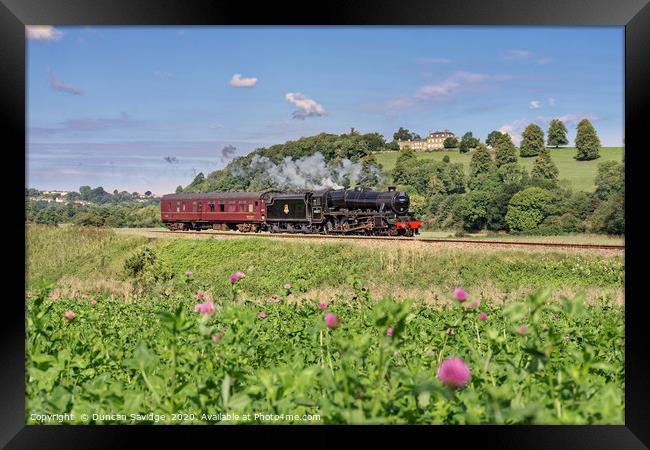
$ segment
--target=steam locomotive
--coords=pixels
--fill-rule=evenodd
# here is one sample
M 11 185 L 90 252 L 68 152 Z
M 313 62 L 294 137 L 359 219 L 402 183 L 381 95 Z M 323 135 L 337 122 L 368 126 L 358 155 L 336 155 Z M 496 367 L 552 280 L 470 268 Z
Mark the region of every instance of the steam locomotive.
M 347 189 L 328 189 L 298 192 L 282 192 L 278 191 L 248 192 L 179 193 L 166 195 L 161 198 L 161 221 L 171 230 L 199 230 L 203 229 L 236 230 L 243 232 L 300 233 L 412 236 L 419 233 L 422 222 L 415 219 L 414 214 L 409 211 L 410 202 L 408 194 L 389 187 L 386 193 L 363 188 Z

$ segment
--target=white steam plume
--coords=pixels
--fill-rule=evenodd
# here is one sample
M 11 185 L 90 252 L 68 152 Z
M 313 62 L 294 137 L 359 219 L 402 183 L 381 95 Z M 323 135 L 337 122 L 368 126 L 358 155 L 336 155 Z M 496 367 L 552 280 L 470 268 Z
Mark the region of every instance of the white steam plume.
M 327 164 L 322 154 L 318 152 L 312 155 L 293 160 L 288 156 L 277 164 L 265 156 L 255 155 L 248 166 L 244 167 L 233 168 L 231 172 L 234 176 L 250 178 L 262 176 L 270 180 L 276 188 L 287 189 L 318 189 L 329 188 L 338 189 L 343 188 L 347 180 L 357 183 L 360 179 L 362 174 L 362 164 L 354 162 L 348 159 L 341 160 Z M 369 170 L 378 178 L 380 174 L 377 166 L 370 166 Z

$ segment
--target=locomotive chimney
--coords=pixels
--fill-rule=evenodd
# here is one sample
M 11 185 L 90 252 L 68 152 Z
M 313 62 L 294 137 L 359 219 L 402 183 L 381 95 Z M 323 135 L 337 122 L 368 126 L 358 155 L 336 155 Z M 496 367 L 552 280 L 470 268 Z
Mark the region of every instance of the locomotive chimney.
M 396 187 L 394 186 L 389 186 L 388 189 L 389 192 L 393 192 L 396 191 Z

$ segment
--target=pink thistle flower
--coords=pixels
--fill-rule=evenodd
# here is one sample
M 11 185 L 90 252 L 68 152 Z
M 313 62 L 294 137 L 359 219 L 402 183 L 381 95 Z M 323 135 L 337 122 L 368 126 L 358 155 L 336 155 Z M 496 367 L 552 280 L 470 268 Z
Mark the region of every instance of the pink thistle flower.
M 90 302 L 91 305 L 93 305 L 97 304 L 97 300 L 96 299 L 92 299 Z
M 266 317 L 266 313 L 263 311 L 262 311 L 258 313 L 257 317 L 260 319 L 264 319 Z
M 484 313 L 480 313 L 479 315 L 479 319 L 484 321 L 487 320 L 488 316 Z
M 438 370 L 437 377 L 441 380 L 443 384 L 454 387 L 462 387 L 467 383 L 470 377 L 470 369 L 461 357 L 453 357 L 444 360 Z
M 215 306 L 213 302 L 209 300 L 205 302 L 200 304 L 195 305 L 195 311 L 201 314 L 206 314 L 210 315 L 214 314 L 216 310 Z
M 197 293 L 197 298 L 198 300 L 202 300 L 204 296 L 204 292 L 200 290 Z
M 468 295 L 466 291 L 462 288 L 456 288 L 453 293 L 453 297 L 458 301 L 462 303 L 463 302 L 467 299 Z
M 235 272 L 229 278 L 229 280 L 233 285 L 241 279 L 245 277 L 245 273 L 241 272 Z
M 318 306 L 318 308 L 322 310 L 326 309 L 328 305 L 324 303 L 320 303 Z
M 191 271 L 186 271 L 185 274 L 187 277 L 191 277 L 193 274 L 193 272 Z
M 331 313 L 327 313 L 324 317 L 325 322 L 328 327 L 332 329 L 336 328 L 339 324 L 340 323 L 338 318 L 335 314 Z
M 216 333 L 211 336 L 211 337 L 214 342 L 218 342 L 222 339 L 222 335 Z
M 283 286 L 283 288 L 287 290 L 291 289 L 291 285 L 289 283 L 285 283 Z
M 391 336 L 393 335 L 394 329 L 391 327 L 389 327 L 386 332 L 386 336 L 392 337 Z
M 73 320 L 76 315 L 72 310 L 69 310 L 64 313 L 64 317 L 69 320 Z
M 477 308 L 480 304 L 480 302 L 479 300 L 475 300 L 471 302 L 466 306 L 471 309 Z
M 517 328 L 517 332 L 521 335 L 526 335 L 528 331 L 528 329 L 526 325 L 524 323 Z

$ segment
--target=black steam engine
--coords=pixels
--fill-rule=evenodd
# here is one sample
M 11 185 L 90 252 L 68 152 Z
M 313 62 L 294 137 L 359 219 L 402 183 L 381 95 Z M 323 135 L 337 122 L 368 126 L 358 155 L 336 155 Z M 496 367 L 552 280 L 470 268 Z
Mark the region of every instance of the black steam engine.
M 330 189 L 301 192 L 231 192 L 181 193 L 165 195 L 161 200 L 161 221 L 171 230 L 195 230 L 210 229 L 249 232 L 269 231 L 273 233 L 306 233 L 408 236 L 418 233 L 422 222 L 416 220 L 409 210 L 410 203 L 408 195 L 391 187 L 387 192 L 382 192 L 359 188 L 334 190 Z
M 400 235 L 411 236 L 418 233 L 422 223 L 414 218 L 413 213 L 409 212 L 410 201 L 407 193 L 397 191 L 391 186 L 387 192 L 383 192 L 359 188 L 347 190 L 325 190 L 296 193 L 267 192 L 261 195 L 266 204 L 266 225 L 270 232 L 345 234 L 386 235 L 396 236 Z

